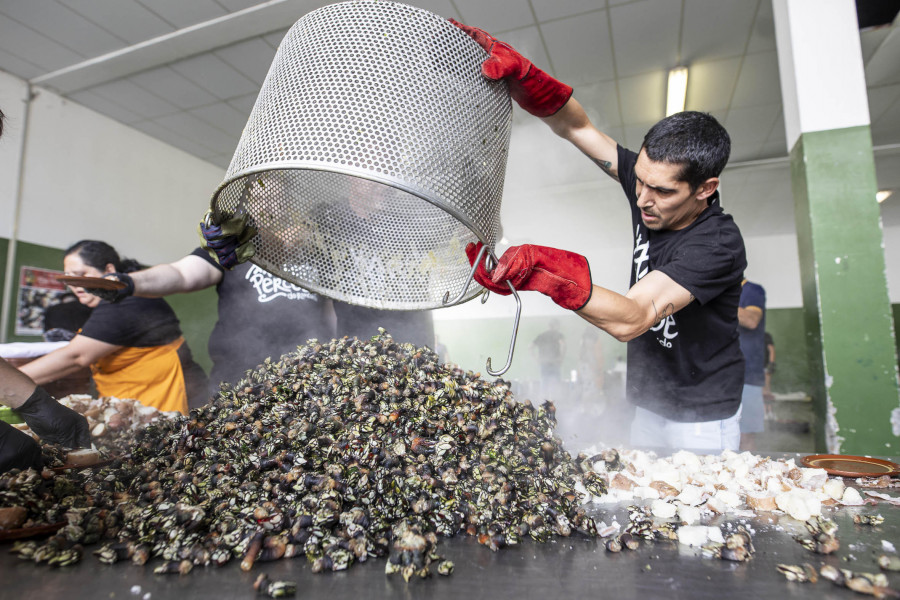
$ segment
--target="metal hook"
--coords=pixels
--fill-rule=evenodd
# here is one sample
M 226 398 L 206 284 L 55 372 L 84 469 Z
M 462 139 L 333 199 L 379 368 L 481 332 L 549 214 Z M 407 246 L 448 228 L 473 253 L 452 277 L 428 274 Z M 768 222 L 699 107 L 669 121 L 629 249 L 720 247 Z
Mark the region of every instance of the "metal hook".
M 463 297 L 467 291 L 469 286 L 473 280 L 475 272 L 480 261 L 487 250 L 487 246 L 483 245 L 471 267 L 469 274 L 464 287 L 460 293 L 451 301 L 448 302 L 449 292 L 445 292 L 442 302 L 444 306 L 452 305 L 458 303 Z M 483 299 L 482 303 L 486 301 Z
M 497 377 L 504 374 L 511 366 L 517 337 L 517 333 L 520 320 L 522 303 L 520 298 L 516 290 L 513 286 L 511 282 L 507 281 L 507 285 L 516 302 L 516 311 L 513 330 L 510 343 L 506 365 L 498 371 L 493 371 L 491 367 L 492 362 L 490 356 L 487 360 L 486 365 L 486 372 L 492 376 Z M 493 260 L 494 266 L 489 267 L 491 271 L 498 262 L 497 258 L 491 253 L 488 257 Z

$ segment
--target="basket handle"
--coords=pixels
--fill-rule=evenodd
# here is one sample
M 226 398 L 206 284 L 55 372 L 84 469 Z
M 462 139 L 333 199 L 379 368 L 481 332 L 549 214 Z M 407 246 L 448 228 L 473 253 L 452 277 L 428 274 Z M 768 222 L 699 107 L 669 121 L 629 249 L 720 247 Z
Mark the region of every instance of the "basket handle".
M 442 302 L 443 306 L 449 306 L 458 303 L 464 296 L 473 280 L 475 272 L 479 263 L 483 257 L 488 248 L 486 245 L 482 245 L 482 247 L 474 260 L 462 291 L 451 301 L 448 300 L 449 296 L 449 291 L 445 293 Z M 486 294 L 482 299 L 483 304 L 486 300 Z
M 514 323 L 508 354 L 506 365 L 497 371 L 493 371 L 491 367 L 492 362 L 490 357 L 487 359 L 486 366 L 487 373 L 495 377 L 502 375 L 511 367 L 520 319 L 522 303 L 517 292 L 511 283 L 507 280 L 507 284 L 516 302 L 516 311 Z
M 482 245 L 482 247 L 474 260 L 465 284 L 462 290 L 453 300 L 449 300 L 449 291 L 445 293 L 442 302 L 445 307 L 458 303 L 464 296 L 474 278 L 474 274 L 481 260 L 485 260 L 485 268 L 487 272 L 492 271 L 499 262 L 491 249 L 488 253 L 488 245 Z M 486 360 L 486 372 L 492 376 L 498 377 L 508 371 L 511 366 L 512 362 L 520 319 L 522 303 L 516 290 L 511 283 L 507 281 L 508 286 L 516 302 L 516 311 L 513 329 L 506 363 L 499 371 L 493 371 L 491 357 Z M 489 290 L 485 289 L 481 298 L 482 305 L 486 302 L 490 294 Z

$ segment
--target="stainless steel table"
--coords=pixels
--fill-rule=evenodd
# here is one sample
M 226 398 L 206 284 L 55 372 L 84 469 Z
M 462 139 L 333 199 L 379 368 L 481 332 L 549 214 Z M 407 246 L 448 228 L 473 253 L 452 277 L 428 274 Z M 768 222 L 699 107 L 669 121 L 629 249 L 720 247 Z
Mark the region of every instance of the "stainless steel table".
M 304 557 L 257 564 L 251 573 L 242 572 L 236 559 L 223 568 L 196 568 L 186 576 L 153 574 L 151 566 L 137 567 L 127 563 L 104 565 L 88 554 L 79 565 L 55 569 L 20 560 L 7 552 L 10 544 L 0 545 L 0 599 L 63 600 L 99 599 L 140 600 L 149 592 L 151 600 L 182 598 L 221 600 L 229 598 L 254 598 L 253 581 L 260 572 L 266 572 L 272 579 L 294 580 L 298 586 L 297 598 L 339 599 L 422 598 L 465 600 L 477 598 L 613 598 L 617 600 L 745 598 L 845 598 L 862 597 L 823 579 L 815 584 L 789 582 L 774 569 L 776 564 L 826 563 L 856 571 L 879 572 L 875 557 L 882 552 L 882 539 L 900 547 L 900 508 L 882 502 L 877 506 L 848 507 L 824 511 L 838 523 L 841 549 L 833 555 L 823 556 L 806 551 L 792 536 L 805 531 L 800 523 L 785 516 L 772 515 L 750 518 L 721 517 L 708 524 L 743 523 L 752 528 L 756 554 L 747 564 L 701 558 L 696 550 L 670 542 L 643 543 L 639 550 L 607 553 L 601 540 L 574 536 L 539 545 L 530 541 L 494 552 L 465 536 L 440 541 L 437 551 L 457 565 L 452 576 L 405 581 L 398 575 L 384 575 L 385 559 L 372 560 L 339 573 L 313 574 Z M 590 509 L 602 521 L 617 515 L 620 524 L 627 523 L 624 506 L 606 507 L 595 506 Z M 852 523 L 853 514 L 882 514 L 886 521 L 880 526 L 863 526 Z M 887 573 L 892 587 L 900 590 L 900 573 Z M 131 593 L 134 586 L 140 586 L 139 594 Z

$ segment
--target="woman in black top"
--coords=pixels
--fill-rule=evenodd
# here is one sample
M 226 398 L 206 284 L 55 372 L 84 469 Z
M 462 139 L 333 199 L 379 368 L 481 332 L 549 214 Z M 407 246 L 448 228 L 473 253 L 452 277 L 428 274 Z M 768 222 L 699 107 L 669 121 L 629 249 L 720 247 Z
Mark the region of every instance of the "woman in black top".
M 110 303 L 84 291 L 82 287 L 71 287 L 81 303 L 94 309 L 79 333 L 68 345 L 23 366 L 21 370 L 40 384 L 54 380 L 89 364 L 100 396 L 132 398 L 163 411 L 176 411 L 186 414 L 188 409 L 188 389 L 202 391 L 206 388 L 205 375 L 192 359 L 175 314 L 164 300 L 129 296 L 118 302 Z M 123 261 L 112 246 L 100 241 L 82 240 L 68 249 L 63 260 L 66 275 L 99 278 L 109 273 L 133 271 L 141 267 L 136 261 Z

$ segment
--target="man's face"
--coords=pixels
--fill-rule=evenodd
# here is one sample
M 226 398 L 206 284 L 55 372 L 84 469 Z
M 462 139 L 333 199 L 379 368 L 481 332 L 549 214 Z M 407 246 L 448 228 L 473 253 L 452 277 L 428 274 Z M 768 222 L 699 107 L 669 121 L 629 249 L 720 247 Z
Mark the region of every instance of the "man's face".
M 677 179 L 681 171 L 680 165 L 654 161 L 648 158 L 645 151 L 641 150 L 635 165 L 637 205 L 641 212 L 642 220 L 647 228 L 653 230 L 680 230 L 691 224 L 707 206 L 707 200 L 715 190 L 718 184 L 718 178 L 709 179 L 692 192 L 688 183 Z

